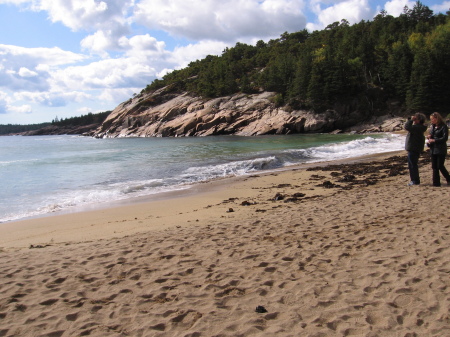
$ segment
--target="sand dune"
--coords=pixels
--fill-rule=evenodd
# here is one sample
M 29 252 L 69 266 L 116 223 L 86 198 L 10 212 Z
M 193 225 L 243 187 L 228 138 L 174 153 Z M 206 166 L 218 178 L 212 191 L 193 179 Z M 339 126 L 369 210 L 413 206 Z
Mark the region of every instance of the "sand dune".
M 330 166 L 309 170 L 299 169 L 254 176 L 225 183 L 195 195 L 92 212 L 35 219 L 16 223 L 20 230 L 0 231 L 0 266 L 0 336 L 289 336 L 389 336 L 402 337 L 425 336 L 450 336 L 450 214 L 447 208 L 450 187 L 432 188 L 429 164 L 425 162 L 421 166 L 422 186 L 407 187 L 405 155 L 368 163 Z M 38 232 L 32 237 L 25 232 L 35 224 L 46 223 L 53 233 Z M 64 234 L 82 231 L 84 237 Z M 119 224 L 113 232 L 104 229 L 115 224 Z

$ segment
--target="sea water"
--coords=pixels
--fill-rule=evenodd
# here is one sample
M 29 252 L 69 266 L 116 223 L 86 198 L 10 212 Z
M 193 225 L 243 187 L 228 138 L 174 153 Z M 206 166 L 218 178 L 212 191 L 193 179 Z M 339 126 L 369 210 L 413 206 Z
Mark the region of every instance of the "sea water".
M 164 192 L 190 188 L 194 184 L 223 177 L 246 175 L 261 171 L 273 170 L 291 165 L 342 159 L 403 149 L 404 136 L 395 134 L 360 135 L 301 134 L 297 135 L 247 137 L 231 136 L 219 136 L 192 138 L 127 138 L 99 139 L 77 136 L 16 136 L 0 137 L 0 223 L 65 210 L 152 195 Z

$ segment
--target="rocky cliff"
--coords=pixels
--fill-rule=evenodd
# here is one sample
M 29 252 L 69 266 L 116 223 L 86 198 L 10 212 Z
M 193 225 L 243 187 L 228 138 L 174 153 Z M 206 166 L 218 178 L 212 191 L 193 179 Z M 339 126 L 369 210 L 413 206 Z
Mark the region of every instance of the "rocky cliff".
M 79 135 L 84 134 L 88 135 L 94 133 L 96 129 L 101 125 L 99 124 L 90 124 L 88 125 L 74 126 L 70 125 L 66 126 L 59 126 L 51 125 L 40 129 L 29 131 L 18 133 L 15 135 L 31 136 L 50 135 Z
M 165 137 L 223 135 L 236 135 L 249 136 L 271 134 L 309 133 L 349 131 L 361 132 L 366 131 L 395 131 L 402 128 L 402 122 L 400 118 L 377 116 L 364 111 L 343 111 L 329 110 L 323 113 L 315 113 L 304 110 L 294 110 L 288 107 L 278 107 L 274 104 L 276 93 L 266 92 L 252 95 L 240 94 L 212 99 L 204 99 L 191 95 L 186 92 L 178 93 L 170 92 L 166 87 L 151 93 L 142 93 L 119 105 L 96 131 L 88 134 L 98 138 L 117 137 Z M 363 120 L 367 124 L 360 124 Z

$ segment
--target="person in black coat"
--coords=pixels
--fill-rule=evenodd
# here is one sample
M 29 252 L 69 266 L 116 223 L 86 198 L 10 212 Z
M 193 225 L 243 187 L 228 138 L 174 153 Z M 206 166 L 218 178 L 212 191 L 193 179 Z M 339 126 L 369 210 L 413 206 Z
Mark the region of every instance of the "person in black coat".
M 433 186 L 441 186 L 440 179 L 440 172 L 446 180 L 448 185 L 450 185 L 450 175 L 444 165 L 447 153 L 448 128 L 440 114 L 435 112 L 430 115 L 431 127 L 429 133 L 427 137 L 430 149 L 432 165 L 433 175 Z
M 411 116 L 405 124 L 404 129 L 408 131 L 406 138 L 405 144 L 405 148 L 408 153 L 407 157 L 410 176 L 409 186 L 416 185 L 420 185 L 420 180 L 418 164 L 419 158 L 424 149 L 425 143 L 425 136 L 424 134 L 427 128 L 424 124 L 425 122 L 425 115 L 419 113 L 414 114 L 416 115 Z

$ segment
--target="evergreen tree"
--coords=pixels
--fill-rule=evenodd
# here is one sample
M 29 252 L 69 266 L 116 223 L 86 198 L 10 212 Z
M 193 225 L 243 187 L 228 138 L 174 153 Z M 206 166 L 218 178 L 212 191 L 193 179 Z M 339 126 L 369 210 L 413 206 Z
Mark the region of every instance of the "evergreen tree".
M 262 90 L 279 92 L 278 99 L 295 107 L 310 108 L 333 108 L 338 102 L 368 102 L 382 110 L 387 98 L 399 102 L 403 108 L 450 111 L 450 86 L 448 76 L 450 72 L 450 49 L 449 16 L 442 14 L 434 15 L 431 9 L 417 1 L 411 10 L 407 6 L 399 17 L 393 17 L 383 10 L 371 21 L 363 21 L 351 26 L 345 19 L 331 24 L 324 30 L 310 33 L 305 30 L 292 33 L 285 32 L 278 38 L 267 42 L 258 41 L 254 46 L 240 43 L 224 50 L 221 56 L 210 56 L 190 63 L 187 68 L 172 72 L 146 87 L 146 91 L 154 90 L 170 84 L 173 91 L 187 90 L 205 97 L 214 97 L 232 94 L 238 92 L 251 93 Z M 377 96 L 373 92 L 384 93 Z

